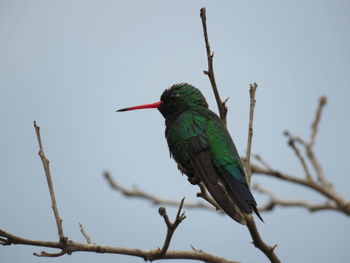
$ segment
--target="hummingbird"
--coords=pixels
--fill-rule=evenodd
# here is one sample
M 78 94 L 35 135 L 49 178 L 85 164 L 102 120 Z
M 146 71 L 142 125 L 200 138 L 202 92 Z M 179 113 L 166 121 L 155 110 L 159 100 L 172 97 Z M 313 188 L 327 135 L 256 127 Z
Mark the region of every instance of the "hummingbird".
M 247 182 L 243 165 L 234 143 L 224 123 L 214 112 L 209 109 L 207 101 L 199 89 L 187 83 L 181 83 L 173 85 L 162 93 L 159 101 L 154 103 L 119 109 L 118 112 L 128 111 L 141 109 L 154 108 L 158 109 L 165 119 L 165 135 L 168 145 L 171 157 L 177 162 L 179 170 L 187 175 L 189 182 L 193 184 L 203 183 L 210 194 L 223 211 L 232 218 L 241 224 L 245 224 L 242 214 L 250 214 L 254 211 L 261 221 L 263 220 L 258 211 L 256 202 L 250 190 Z

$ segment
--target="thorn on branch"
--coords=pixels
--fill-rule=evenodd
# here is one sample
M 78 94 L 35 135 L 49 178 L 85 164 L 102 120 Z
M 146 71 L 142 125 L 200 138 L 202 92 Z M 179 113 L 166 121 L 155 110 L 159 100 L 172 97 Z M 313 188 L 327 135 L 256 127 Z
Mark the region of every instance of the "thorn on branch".
M 271 252 L 273 252 L 278 245 L 279 244 L 276 244 L 271 247 Z
M 225 106 L 230 97 L 228 97 L 221 103 Z

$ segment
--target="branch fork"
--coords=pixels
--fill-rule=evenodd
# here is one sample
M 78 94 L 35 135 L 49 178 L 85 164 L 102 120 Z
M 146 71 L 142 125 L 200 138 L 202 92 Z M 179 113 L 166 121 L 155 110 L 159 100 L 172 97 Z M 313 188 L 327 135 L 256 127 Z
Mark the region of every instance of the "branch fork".
M 294 206 L 307 208 L 311 212 L 326 210 L 338 211 L 350 216 L 350 202 L 348 201 L 337 193 L 332 184 L 324 174 L 321 166 L 313 150 L 323 109 L 327 102 L 326 97 L 322 96 L 319 100 L 314 119 L 312 122 L 310 135 L 308 141 L 305 140 L 298 136 L 293 135 L 289 131 L 285 131 L 284 134 L 288 140 L 288 144 L 294 152 L 304 171 L 304 178 L 287 174 L 273 169 L 259 156 L 255 159 L 260 162 L 263 167 L 252 165 L 253 173 L 271 176 L 285 181 L 305 186 L 319 193 L 327 198 L 327 201 L 317 204 L 313 204 L 303 200 L 283 200 L 276 197 L 269 191 L 259 186 L 255 188 L 259 191 L 268 195 L 270 199 L 268 203 L 264 205 L 261 209 L 268 211 L 272 210 L 277 205 L 288 207 Z M 305 157 L 299 147 L 304 147 Z M 313 171 L 314 175 L 313 177 L 310 167 L 310 164 Z
M 176 217 L 174 222 L 171 222 L 168 215 L 167 216 L 166 208 L 161 206 L 158 210 L 158 211 L 161 217 L 163 217 L 165 223 L 167 227 L 167 233 L 162 247 L 152 251 L 147 259 L 151 261 L 155 259 L 158 259 L 163 257 L 167 251 L 169 247 L 171 239 L 176 229 L 182 221 L 186 218 L 185 213 L 180 210 L 182 210 L 185 198 L 183 198 L 180 203 Z

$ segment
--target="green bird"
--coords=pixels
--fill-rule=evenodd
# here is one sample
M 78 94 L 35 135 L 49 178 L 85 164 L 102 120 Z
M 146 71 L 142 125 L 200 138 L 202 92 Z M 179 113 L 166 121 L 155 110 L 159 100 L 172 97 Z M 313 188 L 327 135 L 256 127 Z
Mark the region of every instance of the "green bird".
M 244 169 L 239 155 L 232 139 L 222 120 L 213 112 L 209 109 L 205 98 L 200 91 L 200 90 L 187 83 L 176 84 L 165 90 L 161 96 L 160 101 L 155 103 L 120 109 L 119 112 L 140 109 L 153 108 L 157 108 L 165 118 L 165 134 L 171 155 L 178 164 L 179 170 L 187 175 L 189 181 L 193 184 L 203 183 L 213 198 L 226 214 L 240 223 L 245 223 L 241 213 L 250 214 L 254 211 L 258 215 L 259 219 L 263 221 L 257 209 L 255 200 L 251 192 L 247 183 Z

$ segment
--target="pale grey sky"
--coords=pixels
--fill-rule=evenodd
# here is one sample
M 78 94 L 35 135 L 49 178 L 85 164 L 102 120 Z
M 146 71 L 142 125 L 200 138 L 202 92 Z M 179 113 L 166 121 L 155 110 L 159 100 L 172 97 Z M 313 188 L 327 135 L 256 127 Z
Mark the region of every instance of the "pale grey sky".
M 253 152 L 260 154 L 276 168 L 301 175 L 303 171 L 282 134 L 285 129 L 307 138 L 319 96 L 326 95 L 329 101 L 323 116 L 315 148 L 324 170 L 339 192 L 348 199 L 350 182 L 347 169 L 350 126 L 347 118 L 349 110 L 350 56 L 350 4 L 347 0 L 325 1 L 214 1 L 34 1 L 1 0 L 0 5 L 0 120 L 1 125 L 0 148 L 1 208 L 0 228 L 18 235 L 34 239 L 57 240 L 56 230 L 34 130 L 33 119 L 40 125 L 46 154 L 50 160 L 56 194 L 65 232 L 70 239 L 83 242 L 77 222 L 83 223 L 94 242 L 101 244 L 152 249 L 162 244 L 165 233 L 165 226 L 155 207 L 144 201 L 127 199 L 109 189 L 102 177 L 103 170 L 109 170 L 119 182 L 128 187 L 136 186 L 148 192 L 175 199 L 196 200 L 197 189 L 178 173 L 174 161 L 170 159 L 164 135 L 164 121 L 156 109 L 121 114 L 114 111 L 118 108 L 157 101 L 164 89 L 177 82 L 189 82 L 201 89 L 214 111 L 216 106 L 207 77 L 201 73 L 207 66 L 199 10 L 204 5 L 207 9 L 209 36 L 214 54 L 215 71 L 222 98 L 229 97 L 228 127 L 240 153 L 245 150 L 249 103 L 248 86 L 252 81 L 258 84 Z M 349 218 L 334 212 L 309 213 L 302 209 L 277 209 L 272 213 L 263 213 L 265 224 L 258 223 L 261 233 L 269 244 L 279 243 L 276 252 L 284 262 L 346 262 L 348 249 Z M 229 219 L 210 212 L 186 209 L 187 218 L 177 229 L 170 249 L 190 249 L 190 245 L 226 258 L 243 262 L 268 262 L 262 253 L 253 247 L 247 230 Z M 35 258 L 31 253 L 43 250 L 35 247 L 12 246 L 0 248 L 0 262 L 144 262 L 128 256 L 79 253 L 59 258 Z M 282 182 L 256 176 L 253 180 L 273 190 L 282 198 L 305 198 L 317 202 L 325 199 L 297 186 L 289 186 Z M 263 204 L 266 199 L 255 192 L 258 203 Z M 168 208 L 173 217 L 176 210 Z

